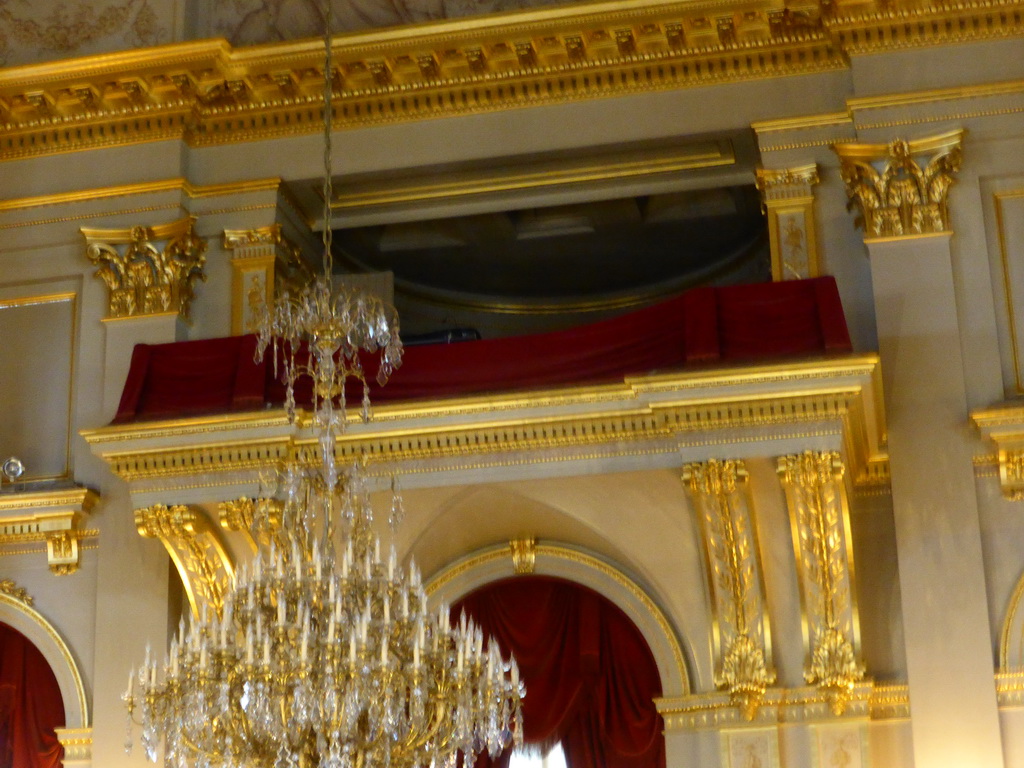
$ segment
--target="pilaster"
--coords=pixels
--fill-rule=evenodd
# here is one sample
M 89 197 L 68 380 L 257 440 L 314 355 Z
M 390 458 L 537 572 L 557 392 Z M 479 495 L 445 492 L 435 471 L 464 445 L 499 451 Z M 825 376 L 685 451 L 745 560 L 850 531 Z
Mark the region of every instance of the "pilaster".
M 948 194 L 960 165 L 962 131 L 914 142 L 897 140 L 887 144 L 835 144 L 848 193 L 860 209 L 871 270 L 886 401 L 890 471 L 912 718 L 914 760 L 917 767 L 1003 765 L 977 500 L 973 472 L 969 412 L 951 258 Z
M 757 169 L 756 181 L 768 219 L 772 269 L 772 278 L 776 281 L 815 277 L 821 274 L 820 258 L 817 243 L 813 188 L 819 181 L 816 163 L 799 167 L 781 170 Z

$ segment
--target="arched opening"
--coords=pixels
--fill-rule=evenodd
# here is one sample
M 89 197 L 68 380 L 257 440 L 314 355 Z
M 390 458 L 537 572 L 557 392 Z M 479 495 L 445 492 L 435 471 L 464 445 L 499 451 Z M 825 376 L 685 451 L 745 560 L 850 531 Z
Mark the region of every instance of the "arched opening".
M 0 623 L 0 768 L 58 768 L 62 765 L 63 751 L 54 729 L 66 725 L 64 703 L 56 676 L 40 650 L 23 634 L 7 624 Z
M 488 583 L 453 604 L 453 617 L 459 617 L 462 611 L 517 660 L 528 692 L 524 702 L 524 735 L 527 744 L 545 755 L 553 745 L 560 743 L 568 768 L 665 768 L 665 745 L 662 722 L 653 700 L 662 694 L 661 678 L 653 655 L 639 629 L 620 608 L 598 593 L 580 584 L 549 576 L 520 576 Z M 482 758 L 477 767 L 507 768 L 512 753 L 507 752 L 495 760 Z

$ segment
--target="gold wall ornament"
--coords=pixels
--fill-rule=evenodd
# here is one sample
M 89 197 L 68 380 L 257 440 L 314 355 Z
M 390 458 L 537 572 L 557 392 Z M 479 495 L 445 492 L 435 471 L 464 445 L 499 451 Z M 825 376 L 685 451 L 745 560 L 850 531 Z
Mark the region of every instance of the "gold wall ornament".
M 218 508 L 220 525 L 224 530 L 242 533 L 245 537 L 253 552 L 258 551 L 259 546 L 269 546 L 272 542 L 282 547 L 286 540 L 280 535 L 281 511 L 280 503 L 272 498 L 256 498 L 242 497 L 236 500 L 220 502 Z
M 537 543 L 536 538 L 529 537 L 510 540 L 509 544 L 509 548 L 513 563 L 514 572 L 518 575 L 528 575 L 534 573 L 536 565 Z
M 828 698 L 832 712 L 838 716 L 844 712 L 854 686 L 864 675 L 864 667 L 859 661 L 859 626 L 856 602 L 853 557 L 846 490 L 843 483 L 844 467 L 838 452 L 806 451 L 802 454 L 779 457 L 777 471 L 785 490 L 790 515 L 793 540 L 801 583 L 801 596 L 804 615 L 805 677 L 808 683 L 816 684 Z
M 821 273 L 816 233 L 813 187 L 820 181 L 816 164 L 809 165 L 787 169 L 757 169 L 756 174 L 756 185 L 761 194 L 764 209 L 768 219 L 773 281 L 816 277 Z
M 912 237 L 949 231 L 948 194 L 962 163 L 962 142 L 964 131 L 956 130 L 942 135 L 915 141 L 895 140 L 887 144 L 837 143 L 832 146 L 840 160 L 840 170 L 851 205 L 857 204 L 860 212 L 857 222 L 865 230 L 865 239 Z
M 287 289 L 300 289 L 312 280 L 312 271 L 301 255 L 301 249 L 284 236 L 281 225 L 276 224 L 247 230 L 224 230 L 224 249 L 232 251 L 232 335 L 251 333 L 256 331 L 258 307 L 272 305 L 275 294 Z
M 714 684 L 730 692 L 731 703 L 739 708 L 745 720 L 753 721 L 764 698 L 765 690 L 777 679 L 772 666 L 770 624 L 765 606 L 764 589 L 754 522 L 746 490 L 748 475 L 742 461 L 712 459 L 706 462 L 685 464 L 682 475 L 700 523 L 710 597 L 714 610 L 713 635 L 717 667 Z
M 54 575 L 66 575 L 76 572 L 80 563 L 80 540 L 96 532 L 81 529 L 81 522 L 98 501 L 98 495 L 88 488 L 74 487 L 51 491 L 35 491 L 4 494 L 0 499 L 0 544 L 32 544 L 45 543 L 48 565 Z
M 33 605 L 34 599 L 28 593 L 26 589 L 17 586 L 15 582 L 11 579 L 2 579 L 0 582 L 0 594 L 7 595 L 30 607 Z
M 206 242 L 195 233 L 195 217 L 188 217 L 167 224 L 150 227 L 137 226 L 126 229 L 105 229 L 81 228 L 87 244 L 86 255 L 98 268 L 95 275 L 105 282 L 109 290 L 108 319 L 176 312 L 182 319 L 188 319 L 196 280 L 206 280 L 205 267 Z M 157 248 L 156 242 L 163 242 L 163 248 Z
M 217 528 L 202 511 L 194 507 L 179 505 L 170 506 L 155 504 L 149 507 L 134 510 L 134 518 L 138 532 L 142 537 L 158 539 L 166 549 L 179 574 L 195 618 L 199 618 L 201 609 L 207 605 L 217 616 L 223 610 L 225 595 L 234 577 L 234 563 Z

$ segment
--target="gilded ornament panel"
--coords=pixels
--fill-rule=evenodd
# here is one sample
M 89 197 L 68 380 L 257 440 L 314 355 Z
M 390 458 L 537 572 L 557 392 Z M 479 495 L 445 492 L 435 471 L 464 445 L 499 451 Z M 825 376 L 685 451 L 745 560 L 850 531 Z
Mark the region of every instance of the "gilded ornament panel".
M 762 196 L 763 206 L 768 218 L 772 265 L 772 276 L 775 281 L 816 277 L 821 273 L 815 226 L 813 188 L 819 180 L 816 164 L 797 168 L 780 170 L 760 169 L 756 171 L 756 184 Z
M 855 684 L 863 678 L 864 668 L 859 659 L 859 624 L 856 601 L 852 545 L 843 464 L 838 453 L 806 451 L 801 454 L 781 457 L 778 461 L 778 474 L 785 489 L 790 515 L 794 548 L 799 572 L 805 636 L 805 678 L 808 683 L 816 684 L 828 698 L 833 711 L 837 716 L 844 712 Z
M 712 459 L 706 462 L 685 464 L 682 475 L 700 525 L 707 577 L 714 617 L 713 625 L 716 669 L 715 685 L 729 691 L 733 703 L 748 721 L 754 720 L 767 688 L 777 679 L 772 664 L 770 627 L 766 607 L 756 531 L 747 490 L 747 472 L 742 461 Z

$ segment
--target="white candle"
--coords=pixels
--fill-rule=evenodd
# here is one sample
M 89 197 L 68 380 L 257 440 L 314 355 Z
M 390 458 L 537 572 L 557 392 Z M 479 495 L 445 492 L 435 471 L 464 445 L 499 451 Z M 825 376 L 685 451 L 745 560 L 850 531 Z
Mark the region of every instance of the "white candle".
M 374 564 L 380 563 L 380 542 L 379 538 L 375 538 L 374 559 Z
M 386 667 L 388 658 L 388 639 L 385 635 L 382 640 L 381 651 L 381 665 Z
M 278 625 L 283 627 L 285 620 L 285 605 L 283 595 L 279 597 L 278 606 Z
M 127 691 L 126 692 L 126 699 L 131 700 L 133 696 L 134 678 L 134 670 L 130 670 L 129 674 Z
M 333 644 L 334 640 L 335 630 L 335 622 L 331 619 L 328 624 L 328 633 L 327 640 L 328 644 Z
M 457 670 L 460 674 L 462 672 L 464 663 L 464 649 L 462 645 L 460 645 L 458 650 L 457 665 Z
M 329 594 L 328 603 L 334 603 L 335 599 L 335 580 L 333 574 L 329 580 Z M 319 579 L 319 573 L 318 576 Z
M 402 589 L 402 616 L 403 620 L 407 620 L 409 611 L 409 597 L 407 589 Z
M 263 665 L 269 668 L 270 664 L 270 640 L 269 635 L 264 637 L 263 654 Z
M 384 615 L 384 622 L 385 626 L 390 625 L 390 600 L 389 596 L 385 596 L 383 605 Z
M 253 661 L 253 629 L 251 624 L 247 629 L 246 638 L 246 665 L 252 665 Z
M 354 665 L 355 661 L 356 651 L 356 642 L 355 629 L 354 627 L 350 635 L 349 654 L 349 659 L 350 665 Z
M 308 658 L 308 624 L 303 629 L 301 640 L 300 659 L 301 664 L 306 665 Z
M 389 552 L 388 571 L 388 576 L 389 580 L 393 580 L 396 563 L 396 552 L 394 546 L 392 545 Z
M 420 670 L 420 641 L 418 636 L 412 646 L 412 668 L 419 673 Z

